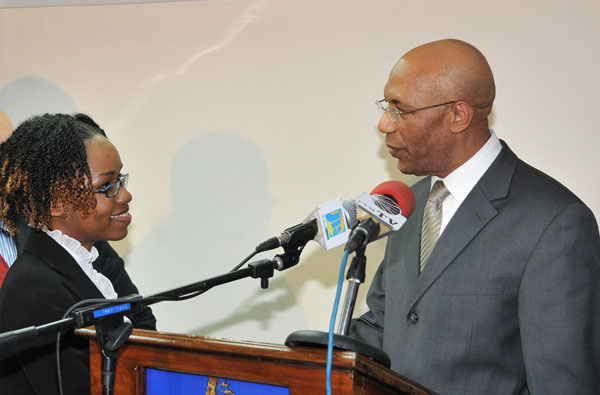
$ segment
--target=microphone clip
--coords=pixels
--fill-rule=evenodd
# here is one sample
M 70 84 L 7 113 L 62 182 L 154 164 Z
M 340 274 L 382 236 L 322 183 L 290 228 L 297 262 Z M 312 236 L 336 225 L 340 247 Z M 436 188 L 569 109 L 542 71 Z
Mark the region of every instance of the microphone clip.
M 275 256 L 274 260 L 276 263 L 276 269 L 281 271 L 296 265 L 299 261 L 300 255 L 307 243 L 315 238 L 318 232 L 318 226 L 315 219 L 308 222 L 296 225 L 285 230 L 279 238 L 281 241 L 281 245 L 284 249 L 284 253 Z
M 376 222 L 369 218 L 366 220 L 361 222 L 353 229 L 348 241 L 345 246 L 345 250 L 351 253 L 357 251 L 357 250 L 366 248 L 367 244 L 373 240 L 376 239 L 379 234 L 380 230 L 380 225 Z

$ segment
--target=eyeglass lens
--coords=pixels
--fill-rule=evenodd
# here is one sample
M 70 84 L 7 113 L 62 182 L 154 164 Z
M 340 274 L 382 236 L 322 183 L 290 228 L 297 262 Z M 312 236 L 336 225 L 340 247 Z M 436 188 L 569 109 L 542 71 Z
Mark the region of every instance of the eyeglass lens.
M 119 192 L 122 185 L 123 186 L 127 189 L 128 181 L 128 174 L 123 174 L 125 175 L 121 175 L 118 181 L 111 185 L 107 192 L 107 196 L 111 198 L 116 196 Z

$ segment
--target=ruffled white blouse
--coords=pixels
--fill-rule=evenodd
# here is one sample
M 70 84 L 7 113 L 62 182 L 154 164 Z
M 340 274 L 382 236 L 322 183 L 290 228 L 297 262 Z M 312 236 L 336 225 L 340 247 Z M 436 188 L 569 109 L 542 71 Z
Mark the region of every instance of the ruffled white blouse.
M 59 230 L 43 231 L 47 234 L 63 247 L 74 259 L 89 278 L 103 295 L 106 299 L 113 299 L 118 297 L 110 280 L 102 274 L 98 272 L 93 268 L 92 263 L 98 258 L 99 254 L 96 248 L 92 247 L 91 252 L 82 246 L 80 242 L 63 233 Z

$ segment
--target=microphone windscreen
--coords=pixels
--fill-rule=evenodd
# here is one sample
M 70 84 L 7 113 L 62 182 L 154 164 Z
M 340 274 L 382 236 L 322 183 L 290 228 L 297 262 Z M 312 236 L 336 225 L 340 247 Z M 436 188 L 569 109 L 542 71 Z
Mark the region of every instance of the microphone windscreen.
M 383 195 L 395 200 L 402 212 L 401 214 L 404 218 L 408 218 L 413 212 L 415 205 L 415 197 L 411 188 L 403 182 L 391 180 L 381 183 L 372 190 L 370 194 L 373 195 Z
M 343 207 L 345 211 L 345 215 L 347 224 L 347 227 L 351 229 L 358 223 L 358 216 L 357 207 L 354 200 L 344 200 L 342 203 Z

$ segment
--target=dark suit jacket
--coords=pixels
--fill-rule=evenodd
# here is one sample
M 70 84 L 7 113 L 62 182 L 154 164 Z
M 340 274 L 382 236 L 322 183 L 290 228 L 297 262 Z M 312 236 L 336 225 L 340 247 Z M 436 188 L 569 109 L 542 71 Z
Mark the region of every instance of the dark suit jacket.
M 21 254 L 9 271 L 0 292 L 0 333 L 33 325 L 39 325 L 59 320 L 67 309 L 79 300 L 104 297 L 81 269 L 69 253 L 43 232 L 31 232 Z M 38 338 L 33 347 L 0 361 L 0 394 L 49 394 L 58 393 L 55 357 L 55 334 Z M 89 353 L 88 343 L 71 333 L 66 333 L 62 341 L 61 362 L 65 394 L 78 394 L 89 393 Z M 124 269 L 122 261 L 108 243 L 104 242 L 96 244 L 102 258 L 93 265 L 111 280 L 119 297 L 138 292 Z M 155 320 L 149 308 L 129 318 L 137 328 L 155 329 Z M 21 240 L 17 240 L 18 251 L 22 245 Z
M 403 228 L 389 237 L 385 257 L 375 276 L 367 298 L 370 311 L 352 323 L 350 334 L 381 348 L 389 354 L 394 370 L 442 394 L 600 394 L 600 243 L 597 224 L 591 211 L 573 194 L 553 179 L 524 163 L 503 143 L 503 150 L 462 204 L 441 235 L 422 273 L 418 273 L 421 226 L 425 202 L 429 191 L 430 177 L 413 186 L 417 203 L 415 210 Z

